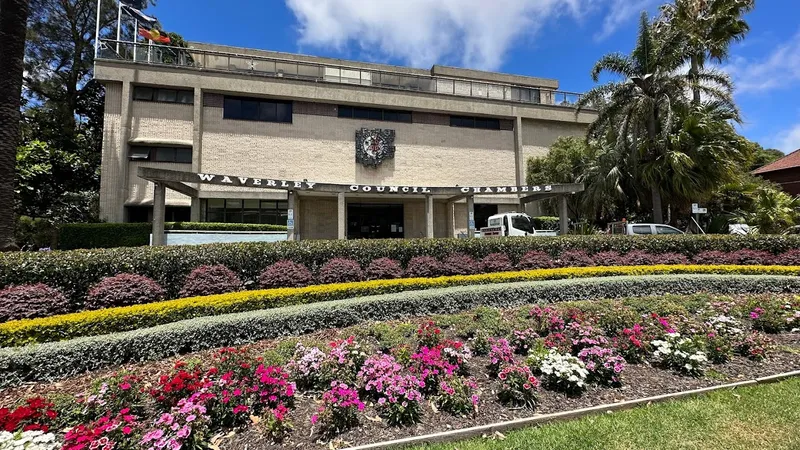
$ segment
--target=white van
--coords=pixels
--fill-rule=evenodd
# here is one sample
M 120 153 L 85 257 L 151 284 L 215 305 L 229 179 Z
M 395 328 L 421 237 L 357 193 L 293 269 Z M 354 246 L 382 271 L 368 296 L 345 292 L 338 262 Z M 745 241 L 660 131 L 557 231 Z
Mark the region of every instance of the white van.
M 544 230 L 535 230 L 532 218 L 524 213 L 510 212 L 512 213 L 497 214 L 489 217 L 487 227 L 481 228 L 480 233 L 480 237 L 528 236 L 556 236 L 558 231 Z

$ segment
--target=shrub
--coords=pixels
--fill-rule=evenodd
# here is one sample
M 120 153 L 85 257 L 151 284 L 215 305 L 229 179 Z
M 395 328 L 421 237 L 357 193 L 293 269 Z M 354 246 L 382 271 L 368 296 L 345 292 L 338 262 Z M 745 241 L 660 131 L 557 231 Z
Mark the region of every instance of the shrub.
M 775 264 L 786 265 L 800 265 L 800 249 L 793 249 L 780 254 L 775 257 Z
M 181 299 L 135 306 L 77 313 L 29 320 L 0 323 L 0 346 L 15 346 L 39 342 L 46 342 L 82 336 L 119 332 L 198 317 L 333 300 L 362 296 L 475 284 L 492 284 L 525 281 L 602 276 L 672 274 L 758 274 L 799 275 L 800 269 L 792 267 L 774 267 L 766 268 L 735 266 L 641 266 L 637 267 L 609 267 L 544 269 L 530 272 L 517 272 L 428 279 L 407 279 L 374 281 L 344 285 L 326 285 L 258 291 L 249 291 L 212 296 Z M 472 333 L 480 327 L 495 336 L 510 332 L 499 323 L 497 311 L 486 308 L 473 319 L 475 327 L 464 331 Z M 722 289 L 719 293 L 734 292 L 741 288 L 750 289 L 750 283 L 727 277 L 712 278 L 712 289 Z M 769 292 L 785 292 L 781 284 L 769 285 Z M 786 290 L 791 291 L 795 279 L 788 278 Z M 698 289 L 691 281 L 685 286 Z M 651 307 L 654 300 L 650 299 L 645 307 Z M 608 292 L 607 296 L 613 297 L 617 294 Z
M 733 260 L 728 253 L 722 251 L 712 250 L 710 251 L 703 251 L 694 256 L 691 260 L 696 264 L 719 265 L 730 264 L 734 264 Z
M 385 381 L 402 372 L 403 367 L 397 362 L 393 356 L 384 354 L 376 354 L 366 359 L 357 376 L 364 391 L 369 395 L 376 400 L 384 394 Z
M 539 230 L 557 230 L 559 225 L 560 217 L 548 216 L 532 217 L 534 229 Z
M 480 263 L 470 256 L 460 253 L 447 256 L 442 262 L 443 275 L 470 275 L 482 272 L 482 268 Z
M 740 249 L 728 254 L 732 264 L 751 265 L 766 265 L 773 264 L 775 260 L 775 257 L 772 253 L 765 251 L 746 249 Z
M 479 398 L 476 392 L 478 387 L 475 380 L 461 377 L 450 377 L 441 381 L 438 387 L 439 395 L 432 399 L 439 409 L 455 415 L 464 416 L 474 413 L 477 408 Z
M 354 389 L 349 387 L 344 383 L 333 381 L 329 390 L 322 395 L 322 405 L 320 405 L 316 414 L 312 415 L 311 420 L 312 424 L 318 424 L 321 434 L 326 437 L 331 437 L 339 434 L 353 427 L 358 425 L 359 421 L 357 415 L 359 411 L 363 411 L 365 407 L 364 403 L 359 399 L 358 392 Z
M 525 330 L 514 330 L 511 344 L 517 354 L 522 355 L 527 355 L 528 353 L 533 347 L 539 336 L 531 327 Z
M 689 375 L 700 376 L 704 373 L 704 368 L 705 364 L 708 360 L 707 355 L 695 341 L 689 338 L 683 338 L 677 333 L 668 333 L 664 340 L 655 340 L 650 343 L 654 349 L 653 356 L 656 362 L 663 366 Z
M 469 310 L 482 306 L 511 307 L 544 302 L 558 302 L 597 298 L 617 298 L 660 295 L 664 292 L 679 294 L 693 294 L 701 291 L 720 295 L 773 292 L 800 292 L 800 280 L 794 277 L 689 275 L 646 277 L 639 275 L 592 280 L 575 279 L 457 287 L 352 298 L 327 302 L 190 319 L 149 328 L 18 348 L 0 348 L 0 387 L 31 381 L 58 379 L 109 366 L 162 358 L 173 355 L 229 345 L 233 342 L 242 344 L 289 334 L 304 334 L 333 326 L 345 327 L 373 320 L 388 320 Z M 131 308 L 132 315 L 99 315 L 103 318 L 113 317 L 114 321 L 104 325 L 114 327 L 121 322 L 148 321 L 148 315 L 137 315 L 136 310 L 148 311 L 149 304 Z M 179 316 L 186 318 L 186 310 L 177 309 Z M 244 293 L 221 295 L 239 297 Z
M 769 333 L 778 333 L 785 330 L 791 330 L 798 327 L 800 323 L 800 299 L 790 300 L 773 297 L 761 298 L 748 302 L 749 315 L 754 329 L 763 331 Z
M 595 346 L 582 349 L 577 356 L 585 365 L 588 375 L 588 380 L 599 384 L 610 385 L 619 385 L 621 382 L 621 374 L 625 367 L 625 359 L 615 353 L 613 349 Z
M 379 258 L 371 261 L 366 270 L 366 276 L 368 280 L 387 279 L 395 279 L 403 277 L 403 271 L 402 267 L 398 261 L 388 258 Z
M 567 267 L 585 267 L 594 265 L 594 261 L 584 250 L 568 250 L 561 253 L 558 262 L 560 266 Z
M 41 283 L 30 285 L 22 285 L 16 286 L 12 285 L 0 290 L 0 322 L 12 320 L 51 316 L 68 312 L 69 303 L 66 297 L 58 290 Z
M 411 258 L 406 267 L 406 276 L 409 277 L 421 278 L 426 277 L 435 277 L 443 275 L 443 269 L 439 261 L 433 257 L 427 256 L 419 256 Z
M 342 283 L 360 281 L 364 279 L 364 275 L 360 265 L 355 260 L 340 258 L 334 258 L 323 265 L 319 273 L 318 277 L 321 283 L 329 284 L 332 283 Z
M 736 352 L 753 360 L 765 360 L 770 352 L 774 350 L 775 346 L 774 341 L 766 335 L 753 330 L 752 332 L 746 335 L 736 343 Z
M 259 285 L 263 288 L 302 287 L 307 286 L 313 283 L 313 277 L 310 271 L 303 265 L 287 260 L 282 260 L 268 267 L 259 277 Z
M 527 270 L 543 268 L 552 268 L 556 266 L 555 262 L 547 253 L 540 251 L 531 251 L 524 254 L 518 265 L 519 268 L 523 270 Z
M 592 257 L 594 264 L 592 265 L 601 266 L 612 266 L 625 265 L 627 262 L 623 256 L 619 252 L 613 251 L 606 251 L 595 253 Z
M 498 339 L 488 338 L 491 345 L 489 352 L 489 366 L 488 366 L 490 373 L 497 374 L 503 366 L 514 364 L 514 351 L 507 340 L 503 338 Z
M 681 264 L 688 264 L 689 262 L 688 258 L 685 255 L 673 252 L 665 252 L 667 253 L 658 254 L 654 256 L 654 261 L 658 264 L 678 265 Z
M 412 375 L 403 375 L 396 374 L 386 378 L 383 384 L 383 392 L 376 402 L 379 412 L 387 419 L 387 423 L 392 426 L 407 425 L 412 425 L 419 422 L 422 410 L 421 402 L 423 397 L 418 389 L 424 387 L 424 383 Z
M 99 309 L 120 306 L 125 306 L 143 304 L 154 302 L 164 298 L 164 291 L 155 281 L 145 276 L 125 273 L 111 277 L 107 277 L 103 279 L 92 288 L 87 295 L 86 302 L 87 309 Z
M 656 264 L 657 257 L 645 251 L 639 250 L 634 250 L 624 255 L 624 264 L 629 265 L 651 265 Z
M 187 277 L 179 296 L 183 297 L 204 296 L 239 291 L 242 287 L 242 283 L 238 276 L 224 265 L 215 265 L 213 266 L 203 265 L 192 271 Z
M 480 261 L 480 265 L 483 269 L 484 272 L 488 273 L 512 271 L 514 268 L 512 263 L 508 256 L 503 253 L 493 253 L 486 256 Z
M 537 390 L 539 386 L 539 380 L 533 376 L 529 367 L 522 365 L 510 365 L 503 368 L 498 374 L 501 383 L 497 393 L 498 400 L 503 404 L 516 407 L 525 407 L 531 409 L 535 408 L 537 401 Z
M 53 408 L 53 404 L 43 397 L 33 397 L 26 400 L 23 405 L 13 409 L 4 408 L 0 408 L 0 431 L 14 432 L 25 431 L 40 431 L 47 432 L 52 421 L 56 418 L 57 414 Z
M 570 394 L 576 394 L 580 392 L 584 389 L 586 380 L 589 374 L 583 362 L 575 356 L 560 353 L 552 348 L 549 352 L 541 357 L 535 356 L 528 359 L 528 362 L 531 367 L 537 369 L 542 375 L 545 384 L 552 389 Z
M 459 370 L 459 366 L 450 362 L 449 359 L 444 356 L 441 348 L 437 346 L 432 348 L 425 347 L 421 347 L 418 352 L 412 355 L 409 370 L 413 374 L 423 383 L 422 392 L 429 394 L 434 394 L 438 393 L 439 385 L 440 380 L 453 375 Z

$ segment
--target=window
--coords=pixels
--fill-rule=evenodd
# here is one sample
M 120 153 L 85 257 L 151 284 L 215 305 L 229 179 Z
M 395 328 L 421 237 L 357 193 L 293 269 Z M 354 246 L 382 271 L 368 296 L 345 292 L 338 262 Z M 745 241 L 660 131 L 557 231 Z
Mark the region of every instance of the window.
M 185 147 L 160 147 L 138 146 L 131 146 L 129 156 L 131 160 L 161 162 L 188 163 L 192 163 L 192 149 Z
M 656 234 L 683 234 L 681 231 L 673 227 L 669 226 L 657 225 L 656 228 Z
M 634 225 L 633 227 L 632 225 L 632 230 L 633 234 L 643 235 L 647 235 L 652 234 L 651 228 L 650 225 Z
M 283 201 L 248 199 L 243 200 L 237 199 L 208 199 L 206 205 L 206 212 L 205 221 L 210 222 L 239 223 L 246 223 L 286 225 L 288 213 L 288 201 Z
M 224 111 L 223 115 L 224 119 L 245 120 L 269 122 L 292 123 L 292 103 L 283 101 L 265 100 L 249 98 L 229 97 L 226 96 L 224 100 Z
M 193 104 L 194 96 L 193 90 L 184 90 L 168 88 L 160 88 L 140 86 L 134 86 L 133 99 L 140 101 L 149 101 L 186 104 Z
M 408 111 L 392 110 L 372 108 L 365 108 L 340 105 L 338 108 L 338 118 L 350 118 L 368 120 L 412 123 L 412 113 Z
M 500 119 L 479 117 L 457 116 L 450 116 L 450 126 L 455 127 L 473 128 L 497 130 L 500 130 Z
M 534 230 L 533 225 L 531 221 L 527 216 L 520 215 L 516 215 L 511 218 L 513 228 L 529 233 L 533 234 Z

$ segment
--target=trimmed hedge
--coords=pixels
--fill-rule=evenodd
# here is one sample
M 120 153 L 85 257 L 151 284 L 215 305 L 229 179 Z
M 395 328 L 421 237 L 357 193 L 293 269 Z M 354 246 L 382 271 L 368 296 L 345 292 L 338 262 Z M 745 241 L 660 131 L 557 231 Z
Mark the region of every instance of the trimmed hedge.
M 148 223 L 79 223 L 61 225 L 59 229 L 58 247 L 63 250 L 148 246 L 152 225 Z M 263 224 L 244 224 L 193 222 L 169 222 L 165 224 L 165 230 L 231 231 L 287 231 L 286 226 Z
M 306 287 L 273 289 L 257 291 L 248 291 L 210 296 L 187 298 L 133 306 L 82 312 L 36 319 L 12 321 L 0 324 L 0 346 L 15 346 L 132 330 L 191 318 L 278 307 L 297 304 L 318 302 L 369 295 L 477 284 L 492 284 L 553 279 L 629 275 L 684 274 L 790 275 L 795 276 L 800 275 L 799 266 L 619 266 L 604 267 L 566 268 L 431 278 L 412 278 L 310 286 Z
M 104 277 L 126 272 L 141 274 L 154 279 L 167 291 L 167 297 L 176 298 L 187 275 L 194 269 L 202 265 L 224 264 L 240 276 L 246 285 L 254 285 L 262 271 L 271 264 L 284 259 L 303 264 L 314 272 L 332 257 L 355 259 L 364 268 L 373 260 L 382 257 L 395 259 L 405 266 L 412 257 L 426 255 L 441 259 L 453 253 L 464 253 L 478 260 L 492 253 L 504 253 L 516 264 L 525 253 L 534 250 L 542 251 L 555 258 L 565 250 L 580 249 L 590 254 L 612 250 L 623 253 L 638 249 L 656 253 L 676 252 L 691 257 L 702 251 L 710 250 L 731 251 L 742 249 L 766 250 L 774 254 L 800 248 L 800 235 L 782 236 L 757 235 L 749 236 L 716 235 L 656 236 L 593 236 L 575 236 L 487 239 L 422 239 L 400 240 L 336 240 L 266 243 L 211 244 L 204 245 L 126 248 L 44 252 L 23 252 L 0 254 L 0 288 L 9 284 L 29 284 L 41 282 L 60 289 L 73 303 L 81 304 L 89 287 Z
M 460 312 L 480 306 L 511 307 L 534 303 L 660 295 L 668 292 L 677 295 L 704 292 L 719 294 L 769 293 L 800 292 L 800 278 L 772 276 L 680 275 L 676 276 L 603 278 L 590 280 L 565 280 L 513 283 L 501 285 L 467 286 L 357 298 L 188 320 L 155 327 L 110 335 L 80 338 L 69 341 L 22 347 L 0 349 L 0 386 L 4 387 L 32 381 L 50 381 L 113 365 L 157 359 L 216 347 L 239 345 L 281 336 L 302 334 L 328 328 L 351 326 L 369 320 L 390 320 L 414 316 Z

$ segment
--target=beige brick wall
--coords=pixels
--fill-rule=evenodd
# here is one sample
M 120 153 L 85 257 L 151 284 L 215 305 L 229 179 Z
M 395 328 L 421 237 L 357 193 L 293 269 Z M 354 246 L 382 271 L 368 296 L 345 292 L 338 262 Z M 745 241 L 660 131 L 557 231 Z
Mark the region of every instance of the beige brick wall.
M 221 108 L 206 107 L 204 113 L 201 171 L 246 176 L 303 179 L 338 183 L 426 185 L 430 186 L 514 184 L 514 140 L 512 131 L 474 130 L 437 125 L 366 121 L 311 115 L 295 114 L 292 124 L 223 120 Z M 396 151 L 394 160 L 387 160 L 378 169 L 366 168 L 355 162 L 355 131 L 363 127 L 396 129 Z
M 102 219 L 111 222 L 119 222 L 123 220 L 121 202 L 125 195 L 126 172 L 125 165 L 127 160 L 120 145 L 122 129 L 122 83 L 105 83 L 105 103 L 101 168 L 100 193 L 99 205 Z
M 167 103 L 161 102 L 131 101 L 131 139 L 162 139 L 192 141 L 193 123 L 193 105 Z
M 549 148 L 559 136 L 574 136 L 581 137 L 585 136 L 587 124 L 578 123 L 532 120 L 523 119 L 522 135 L 523 153 L 523 160 L 525 165 L 527 165 L 527 160 L 532 157 L 541 157 L 547 155 Z

